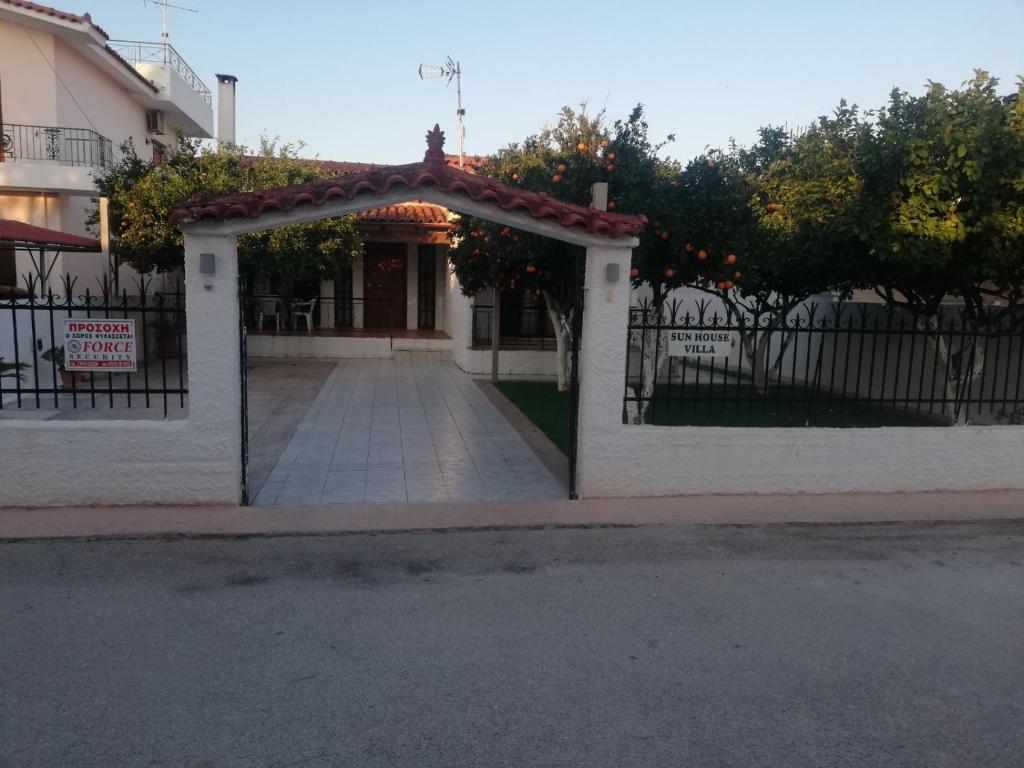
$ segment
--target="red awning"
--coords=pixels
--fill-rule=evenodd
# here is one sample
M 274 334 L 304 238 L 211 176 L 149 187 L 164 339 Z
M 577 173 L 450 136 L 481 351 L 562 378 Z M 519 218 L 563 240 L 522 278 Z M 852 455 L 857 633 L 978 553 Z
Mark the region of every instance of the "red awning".
M 66 250 L 100 252 L 101 248 L 99 240 L 49 229 L 13 220 L 0 219 L 0 245 L 20 247 L 41 247 L 51 250 Z

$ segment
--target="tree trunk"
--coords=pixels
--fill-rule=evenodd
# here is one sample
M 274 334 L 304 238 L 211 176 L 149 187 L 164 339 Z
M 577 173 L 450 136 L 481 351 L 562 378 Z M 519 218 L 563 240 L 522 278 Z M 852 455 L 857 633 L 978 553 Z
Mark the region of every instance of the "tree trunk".
M 627 417 L 637 424 L 649 423 L 649 411 L 652 397 L 654 396 L 658 377 L 662 374 L 669 359 L 667 353 L 668 333 L 659 332 L 657 326 L 664 324 L 663 297 L 653 303 L 650 315 L 646 318 L 644 325 L 656 326 L 642 331 L 641 381 L 636 411 L 628 413 Z M 634 395 L 638 394 L 634 388 Z
M 556 346 L 556 359 L 557 387 L 559 392 L 568 392 L 571 374 L 572 322 L 572 315 L 571 311 L 567 313 L 562 305 L 549 294 L 546 290 L 544 294 L 546 307 L 555 332 Z
M 938 372 L 949 370 L 944 377 L 943 386 L 944 398 L 950 425 L 963 426 L 968 424 L 968 414 L 963 402 L 973 384 L 973 380 L 983 374 L 986 356 L 984 340 L 977 340 L 976 336 L 970 341 L 962 340 L 959 352 L 954 352 L 943 336 L 939 327 L 940 318 L 935 317 L 936 334 L 935 343 Z M 965 361 L 964 355 L 970 355 L 969 359 Z

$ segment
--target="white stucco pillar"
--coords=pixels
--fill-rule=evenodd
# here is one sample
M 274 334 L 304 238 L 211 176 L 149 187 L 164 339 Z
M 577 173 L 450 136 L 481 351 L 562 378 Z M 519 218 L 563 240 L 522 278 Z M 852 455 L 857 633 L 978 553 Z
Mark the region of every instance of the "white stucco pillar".
M 224 477 L 224 500 L 239 501 L 241 493 L 241 413 L 239 304 L 238 299 L 238 268 L 235 236 L 231 235 L 192 234 L 185 231 L 185 280 L 189 393 L 189 428 L 197 437 L 197 441 L 212 449 L 207 460 L 217 464 L 218 475 Z M 200 272 L 201 261 L 208 270 L 210 259 L 203 254 L 212 254 L 213 272 Z
M 419 264 L 418 251 L 418 243 L 407 242 L 406 261 L 406 330 L 417 330 L 418 326 L 418 268 Z
M 352 264 L 352 298 L 357 300 L 353 302 L 352 321 L 352 325 L 353 329 L 362 329 L 364 325 L 364 304 L 362 300 L 364 297 L 364 273 L 365 255 L 358 255 L 353 257 Z
M 589 246 L 586 255 L 585 294 L 579 357 L 580 375 L 577 457 L 577 491 L 581 499 L 587 495 L 588 485 L 592 485 L 587 465 L 588 454 L 596 449 L 600 451 L 621 426 L 630 294 L 629 272 L 632 248 L 619 246 Z M 609 280 L 609 273 L 617 270 L 617 280 Z

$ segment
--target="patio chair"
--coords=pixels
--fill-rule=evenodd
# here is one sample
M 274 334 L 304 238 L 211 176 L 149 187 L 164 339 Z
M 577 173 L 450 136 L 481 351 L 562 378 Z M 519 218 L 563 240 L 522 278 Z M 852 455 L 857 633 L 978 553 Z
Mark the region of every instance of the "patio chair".
M 282 309 L 280 299 L 275 296 L 256 296 L 257 322 L 257 330 L 263 331 L 264 318 L 273 316 L 275 324 L 275 331 L 279 332 L 281 328 Z
M 313 329 L 313 317 L 317 301 L 317 297 L 309 300 L 297 302 L 292 306 L 292 330 L 298 330 L 298 323 L 300 318 L 304 320 L 307 327 L 306 330 L 311 333 Z

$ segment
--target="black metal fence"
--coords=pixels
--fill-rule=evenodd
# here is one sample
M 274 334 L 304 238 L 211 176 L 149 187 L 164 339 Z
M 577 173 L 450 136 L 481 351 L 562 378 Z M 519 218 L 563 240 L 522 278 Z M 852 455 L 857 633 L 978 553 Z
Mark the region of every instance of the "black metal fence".
M 808 302 L 783 317 L 742 315 L 716 303 L 673 301 L 659 309 L 648 303 L 631 308 L 623 420 L 634 423 L 739 426 L 929 426 L 971 423 L 979 424 L 1024 423 L 1024 313 L 996 306 L 977 318 L 960 306 L 944 306 L 937 316 L 924 316 L 883 304 Z
M 188 391 L 184 293 L 140 292 L 132 295 L 126 292 L 62 296 L 49 291 L 42 296 L 16 290 L 0 296 L 0 412 L 21 409 L 75 411 L 82 409 L 105 409 L 131 419 L 131 411 L 139 409 L 159 409 L 163 416 L 184 414 Z M 124 354 L 135 361 L 124 370 L 75 370 L 72 360 L 80 343 L 64 336 L 70 320 L 103 321 L 131 320 L 124 336 L 130 340 Z
M 17 162 L 24 160 L 74 166 L 107 167 L 113 162 L 113 150 L 111 140 L 90 129 L 14 124 L 3 123 L 0 133 L 0 159 Z
M 512 305 L 501 309 L 499 346 L 504 349 L 553 350 L 557 349 L 555 335 L 547 310 L 543 307 L 525 307 Z M 492 338 L 493 305 L 474 305 L 472 315 L 472 343 L 474 347 L 490 347 Z

